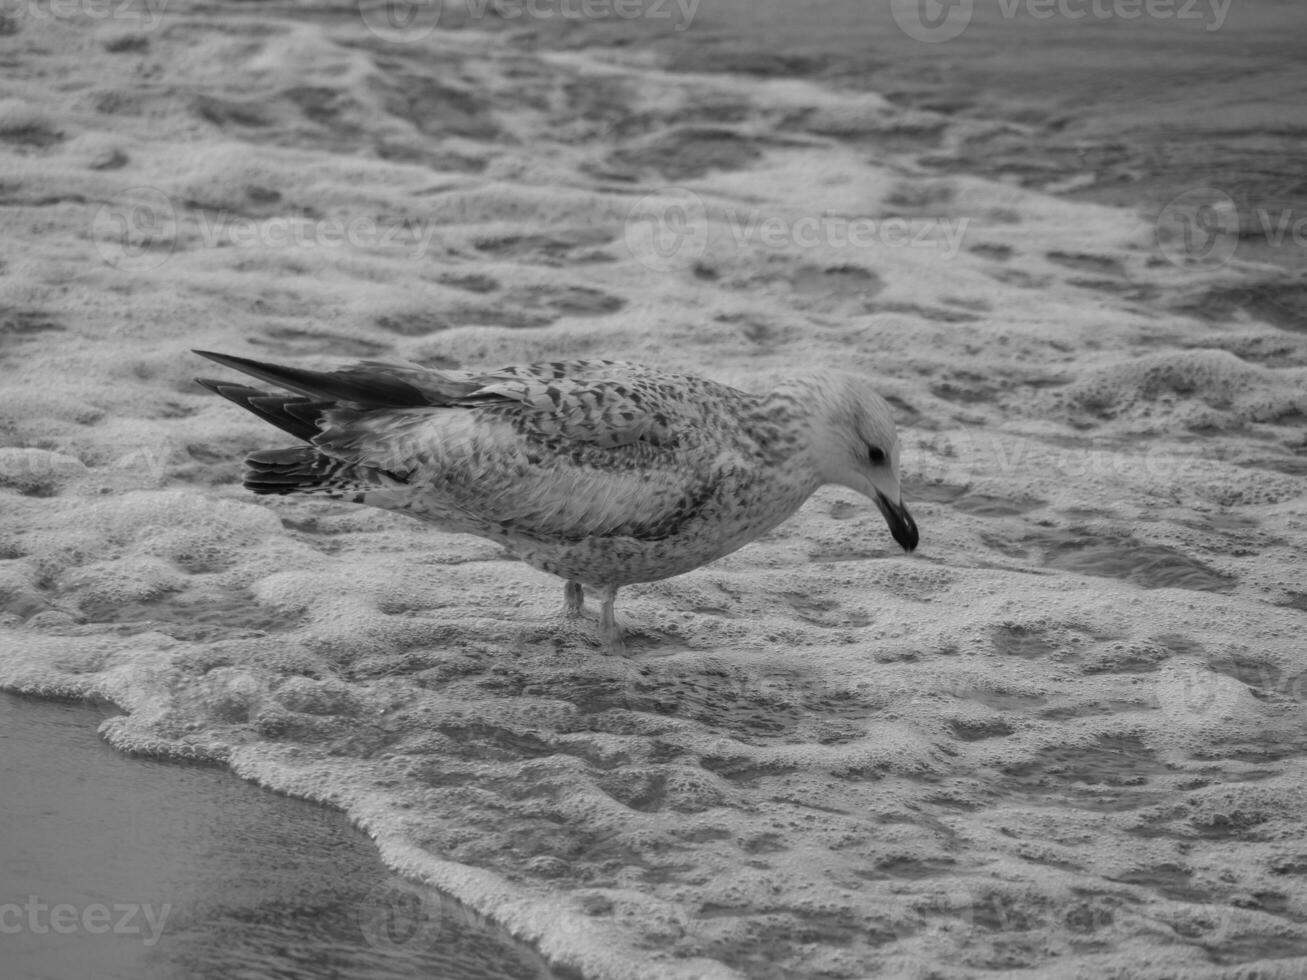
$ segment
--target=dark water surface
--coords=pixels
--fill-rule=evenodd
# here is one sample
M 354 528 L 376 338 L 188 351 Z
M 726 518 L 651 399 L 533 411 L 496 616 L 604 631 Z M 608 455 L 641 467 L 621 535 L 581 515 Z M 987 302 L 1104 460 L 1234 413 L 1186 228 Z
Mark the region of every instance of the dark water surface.
M 789 36 L 796 50 L 809 52 L 836 81 L 864 84 L 897 102 L 932 108 L 951 115 L 1017 124 L 979 133 L 935 157 L 934 163 L 951 171 L 996 177 L 1056 191 L 1069 175 L 1081 177 L 1067 194 L 1106 203 L 1163 207 L 1172 196 L 1206 186 L 1230 195 L 1258 228 L 1257 212 L 1293 209 L 1296 218 L 1306 216 L 1307 190 L 1299 164 L 1307 129 L 1307 72 L 1302 71 L 1302 33 L 1307 21 L 1302 5 L 1282 0 L 1156 4 L 1163 17 L 1132 16 L 1130 3 L 1061 0 L 1047 17 L 1034 15 L 1049 4 L 976 0 L 965 28 L 955 39 L 933 42 L 909 39 L 891 11 L 912 5 L 833 0 L 817 5 L 788 5 L 771 0 L 705 0 L 705 12 L 719 12 L 746 36 Z M 928 10 L 934 0 L 918 0 Z
M 1307 8 L 1291 0 L 1156 0 L 1157 16 L 1135 15 L 1133 0 L 975 0 L 946 5 L 933 0 L 836 0 L 701 0 L 686 26 L 684 17 L 577 25 L 544 21 L 513 29 L 549 45 L 633 43 L 652 45 L 670 68 L 699 72 L 737 72 L 761 78 L 798 77 L 882 95 L 898 106 L 931 110 L 948 122 L 893 134 L 832 134 L 871 144 L 873 152 L 908 153 L 933 171 L 989 177 L 1086 200 L 1135 207 L 1154 217 L 1181 194 L 1213 191 L 1227 196 L 1239 210 L 1239 257 L 1300 269 L 1307 250 L 1292 234 L 1307 218 L 1307 186 L 1300 163 L 1307 138 L 1307 71 L 1303 70 L 1302 38 L 1307 27 Z M 933 14 L 965 17 L 958 35 L 935 41 L 914 37 L 913 17 Z
M 554 976 L 537 956 L 428 890 L 400 881 L 381 864 L 372 842 L 337 811 L 262 790 L 222 769 L 125 757 L 99 740 L 95 729 L 111 709 L 0 694 L 0 975 L 7 980 L 126 980 L 194 978 L 399 978 L 538 980 Z

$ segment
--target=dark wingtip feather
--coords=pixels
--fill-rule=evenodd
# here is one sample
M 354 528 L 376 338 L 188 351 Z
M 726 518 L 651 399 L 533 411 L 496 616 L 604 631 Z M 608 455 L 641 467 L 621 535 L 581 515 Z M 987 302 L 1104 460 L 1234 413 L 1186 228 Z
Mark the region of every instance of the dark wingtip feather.
M 332 372 L 315 371 L 263 362 L 247 358 L 207 351 L 193 350 L 198 355 L 271 384 L 307 395 L 314 399 L 329 400 L 371 408 L 416 407 L 438 403 L 426 392 L 401 378 L 386 373 L 384 365 L 361 365 Z
M 258 364 L 258 362 L 232 355 L 216 352 L 198 349 L 191 349 L 193 353 L 221 364 L 227 364 L 233 362 L 243 362 L 249 364 Z
M 309 441 L 319 434 L 318 420 L 324 410 L 331 407 L 330 403 L 316 402 L 297 395 L 271 394 L 248 386 L 205 378 L 196 378 L 195 381 L 203 387 L 223 397 L 298 438 Z
M 248 367 L 259 367 L 259 362 L 231 355 L 197 349 L 192 349 L 192 353 L 224 366 L 250 374 Z

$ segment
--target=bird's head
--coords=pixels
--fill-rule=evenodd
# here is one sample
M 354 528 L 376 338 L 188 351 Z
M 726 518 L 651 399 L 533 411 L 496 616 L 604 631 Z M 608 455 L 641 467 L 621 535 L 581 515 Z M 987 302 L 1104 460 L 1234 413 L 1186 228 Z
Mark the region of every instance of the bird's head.
M 875 393 L 865 379 L 852 373 L 832 372 L 823 376 L 819 391 L 824 425 L 813 433 L 822 482 L 845 486 L 871 499 L 882 513 L 896 542 L 908 552 L 916 548 L 919 537 L 916 523 L 903 503 L 899 468 L 900 446 L 890 407 L 882 397 Z

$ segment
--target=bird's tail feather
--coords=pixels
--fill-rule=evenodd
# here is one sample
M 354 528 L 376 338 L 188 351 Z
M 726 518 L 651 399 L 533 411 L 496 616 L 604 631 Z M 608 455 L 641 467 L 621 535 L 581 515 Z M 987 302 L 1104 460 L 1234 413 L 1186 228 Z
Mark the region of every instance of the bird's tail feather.
M 244 479 L 245 488 L 257 494 L 272 495 L 301 494 L 319 494 L 360 502 L 365 491 L 381 489 L 387 481 L 393 482 L 396 478 L 368 467 L 359 466 L 327 456 L 310 446 L 256 452 L 247 457 Z

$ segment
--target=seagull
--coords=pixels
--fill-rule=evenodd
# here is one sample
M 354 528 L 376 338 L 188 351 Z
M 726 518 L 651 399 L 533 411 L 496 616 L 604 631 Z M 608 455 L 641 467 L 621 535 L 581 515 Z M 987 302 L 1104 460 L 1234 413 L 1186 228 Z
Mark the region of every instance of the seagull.
M 621 586 L 675 577 L 733 552 L 790 518 L 821 485 L 840 484 L 873 500 L 896 542 L 909 553 L 918 545 L 918 528 L 902 500 L 899 472 L 900 446 L 889 406 L 860 374 L 828 369 L 786 378 L 755 395 L 706 379 L 613 360 L 574 360 L 511 366 L 484 372 L 428 369 L 417 365 L 363 361 L 334 371 L 317 371 L 197 350 L 202 357 L 281 389 L 281 394 L 228 381 L 197 378 L 198 383 L 303 441 L 303 445 L 252 453 L 245 461 L 244 486 L 257 494 L 310 494 L 401 512 L 451 532 L 475 534 L 497 542 L 532 566 L 565 579 L 565 611 L 571 617 L 582 616 L 586 586 L 600 597 L 599 636 L 607 653 L 625 652 L 613 605 Z

